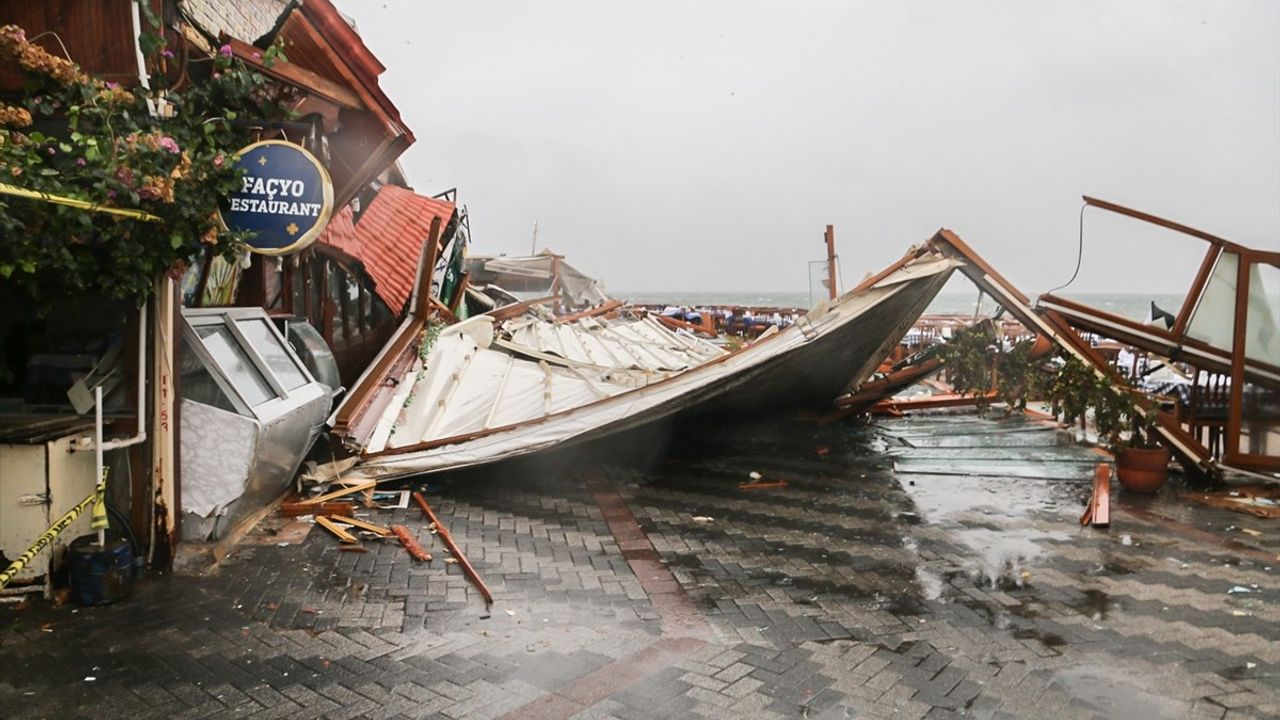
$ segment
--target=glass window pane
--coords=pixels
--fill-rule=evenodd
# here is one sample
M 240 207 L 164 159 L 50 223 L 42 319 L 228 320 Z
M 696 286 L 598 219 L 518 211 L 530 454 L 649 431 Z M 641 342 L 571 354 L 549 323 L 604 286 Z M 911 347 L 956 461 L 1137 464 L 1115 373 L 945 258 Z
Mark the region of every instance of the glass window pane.
M 331 261 L 327 263 L 328 269 L 328 280 L 327 285 L 329 302 L 332 308 L 332 329 L 331 336 L 332 344 L 335 349 L 345 348 L 347 344 L 346 326 L 344 317 L 343 298 L 345 285 L 343 280 L 344 274 L 335 263 Z
M 371 294 L 367 288 L 361 288 L 361 295 L 360 306 L 361 310 L 362 326 L 366 332 L 371 331 L 375 325 L 373 311 Z
M 1231 352 L 1234 328 L 1235 301 L 1239 256 L 1235 253 L 1224 252 L 1220 256 L 1200 298 L 1187 330 L 1187 336 L 1224 350 Z
M 273 258 L 264 262 L 264 295 L 267 309 L 281 309 L 284 303 L 283 292 L 284 285 L 283 276 L 283 267 L 278 260 Z
M 196 331 L 219 367 L 248 405 L 252 407 L 275 398 L 275 394 L 259 370 L 245 354 L 224 324 L 196 326 Z
M 345 296 L 344 300 L 345 312 L 348 322 L 348 339 L 351 344 L 359 344 L 362 335 L 361 321 L 362 317 L 359 306 L 360 287 L 356 279 L 349 273 L 343 271 L 342 275 L 345 282 Z
M 292 264 L 291 280 L 292 304 L 289 311 L 295 315 L 302 316 L 307 316 L 306 308 L 305 281 L 304 267 L 300 262 L 295 260 Z
M 308 383 L 307 379 L 294 361 L 273 330 L 265 320 L 260 319 L 236 320 L 239 329 L 256 352 L 260 355 L 282 386 L 291 391 Z
M 309 280 L 308 285 L 309 302 L 306 314 L 313 327 L 324 329 L 322 302 L 323 277 L 325 264 L 319 259 L 314 257 L 307 262 L 311 270 L 307 275 Z
M 238 411 L 209 371 L 198 354 L 190 350 L 186 336 L 184 332 L 181 337 L 182 349 L 179 372 L 181 394 L 183 398 L 222 409 L 234 413 Z
M 1280 366 L 1280 323 L 1276 317 L 1280 309 L 1280 267 L 1261 263 L 1253 263 L 1250 272 L 1245 351 L 1246 357 L 1253 360 Z

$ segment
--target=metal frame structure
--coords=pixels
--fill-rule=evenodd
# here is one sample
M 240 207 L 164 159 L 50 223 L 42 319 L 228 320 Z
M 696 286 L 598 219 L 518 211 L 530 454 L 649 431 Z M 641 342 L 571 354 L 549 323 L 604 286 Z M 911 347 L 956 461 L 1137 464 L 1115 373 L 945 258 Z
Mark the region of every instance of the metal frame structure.
M 1240 451 L 1240 442 L 1244 427 L 1243 410 L 1245 385 L 1250 382 L 1280 392 L 1280 357 L 1275 364 L 1247 356 L 1248 306 L 1251 278 L 1256 264 L 1280 268 L 1280 253 L 1254 249 L 1172 221 L 1106 201 L 1084 196 L 1085 204 L 1203 240 L 1209 245 L 1172 328 L 1143 324 L 1052 295 L 1040 296 L 1039 307 L 1058 313 L 1073 327 L 1098 334 L 1206 371 L 1221 373 L 1230 377 L 1226 424 L 1221 460 L 1224 465 L 1255 471 L 1280 471 L 1280 456 Z M 1223 259 L 1234 254 L 1237 260 L 1231 349 L 1213 346 L 1188 334 L 1216 268 Z

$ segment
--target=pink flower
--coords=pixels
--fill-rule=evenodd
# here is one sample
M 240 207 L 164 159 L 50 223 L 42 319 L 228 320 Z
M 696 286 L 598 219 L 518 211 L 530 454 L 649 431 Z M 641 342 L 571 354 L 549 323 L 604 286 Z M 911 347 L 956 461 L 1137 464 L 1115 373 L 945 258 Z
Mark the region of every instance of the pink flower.
M 119 84 L 115 82 L 110 82 L 110 81 L 106 83 L 106 87 L 110 90 L 118 89 Z
M 233 50 L 229 44 L 223 44 L 219 49 L 218 53 L 224 57 L 231 57 L 233 54 Z
M 48 147 L 47 152 L 50 156 L 55 155 L 57 151 L 54 147 Z
M 174 139 L 168 136 L 163 136 L 158 142 L 159 147 L 169 151 L 171 153 L 176 154 L 180 152 L 180 148 Z
M 167 58 L 171 58 L 175 57 L 174 53 L 168 49 L 166 49 L 161 52 L 163 57 Z
M 86 160 L 83 158 L 77 158 L 75 162 L 76 165 L 82 167 L 86 165 Z
M 226 156 L 222 153 L 218 153 L 213 159 L 213 163 L 214 167 L 218 168 L 222 168 L 225 163 Z

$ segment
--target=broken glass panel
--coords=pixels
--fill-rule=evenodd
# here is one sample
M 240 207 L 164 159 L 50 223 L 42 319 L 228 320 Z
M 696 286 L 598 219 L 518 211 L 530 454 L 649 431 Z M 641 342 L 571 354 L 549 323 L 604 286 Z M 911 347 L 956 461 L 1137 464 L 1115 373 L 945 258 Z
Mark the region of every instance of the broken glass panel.
M 295 363 L 272 328 L 268 324 L 266 320 L 256 319 L 236 320 L 237 326 L 253 348 L 266 363 L 268 367 L 286 390 L 293 390 L 307 384 L 308 380 L 301 370 Z
M 195 328 L 206 348 L 225 375 L 248 405 L 254 407 L 277 397 L 262 374 L 240 347 L 225 324 L 199 326 Z

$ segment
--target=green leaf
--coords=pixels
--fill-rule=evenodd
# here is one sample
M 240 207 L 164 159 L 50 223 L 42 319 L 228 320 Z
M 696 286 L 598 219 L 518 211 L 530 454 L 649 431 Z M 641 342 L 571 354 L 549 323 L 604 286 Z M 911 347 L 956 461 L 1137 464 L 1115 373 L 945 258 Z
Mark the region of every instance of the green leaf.
M 170 244 L 172 248 L 176 250 L 181 247 L 184 243 L 184 237 L 179 233 L 174 232 L 170 237 Z

